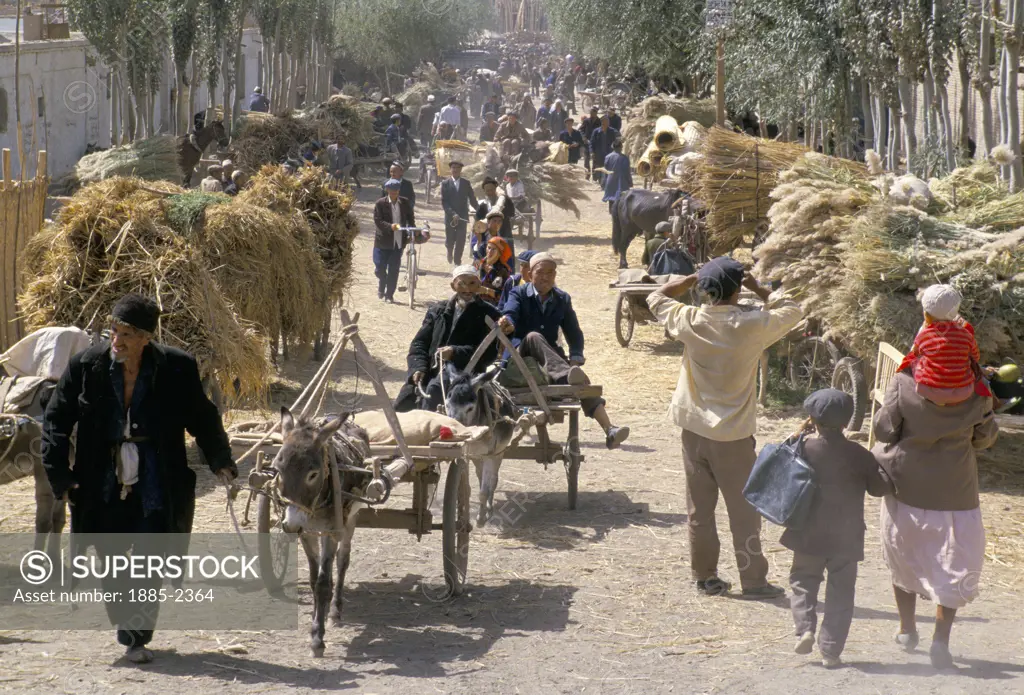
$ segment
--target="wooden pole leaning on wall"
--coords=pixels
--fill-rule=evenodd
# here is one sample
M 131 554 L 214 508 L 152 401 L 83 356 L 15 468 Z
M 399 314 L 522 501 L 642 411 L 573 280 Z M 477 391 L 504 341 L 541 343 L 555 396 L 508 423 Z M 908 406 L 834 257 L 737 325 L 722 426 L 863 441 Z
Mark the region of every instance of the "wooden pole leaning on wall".
M 3 178 L 0 182 L 0 230 L 0 290 L 2 296 L 0 300 L 0 350 L 6 350 L 13 344 L 11 332 L 13 328 L 10 324 L 10 293 L 14 290 L 9 269 L 13 262 L 15 234 L 14 224 L 15 210 L 15 187 L 11 172 L 11 150 L 5 147 L 0 154 L 0 170 Z

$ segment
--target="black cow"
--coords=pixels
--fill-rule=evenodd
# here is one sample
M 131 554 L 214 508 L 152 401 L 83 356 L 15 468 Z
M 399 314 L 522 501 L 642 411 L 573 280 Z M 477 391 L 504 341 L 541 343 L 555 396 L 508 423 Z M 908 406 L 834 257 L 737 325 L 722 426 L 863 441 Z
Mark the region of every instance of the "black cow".
M 620 257 L 619 268 L 627 268 L 626 251 L 633 238 L 642 234 L 649 240 L 655 233 L 655 227 L 659 222 L 667 221 L 673 213 L 673 206 L 685 193 L 679 190 L 665 191 L 656 191 L 633 188 L 621 194 L 612 206 L 612 241 L 613 249 Z

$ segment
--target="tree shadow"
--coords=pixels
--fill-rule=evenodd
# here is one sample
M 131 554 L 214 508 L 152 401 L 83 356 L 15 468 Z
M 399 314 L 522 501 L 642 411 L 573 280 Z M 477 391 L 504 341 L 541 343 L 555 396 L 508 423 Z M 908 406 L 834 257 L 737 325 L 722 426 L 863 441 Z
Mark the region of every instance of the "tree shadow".
M 23 637 L 0 635 L 0 646 L 18 644 L 42 644 L 43 642 L 39 640 Z
M 607 244 L 610 258 L 612 255 L 611 236 L 585 235 L 578 234 L 565 230 L 550 230 L 544 229 L 544 235 L 539 239 L 534 239 L 534 250 L 549 251 L 556 246 L 591 246 L 597 244 Z M 556 239 L 549 235 L 559 235 Z M 522 243 L 526 243 L 525 236 Z
M 155 672 L 163 675 L 182 678 L 182 691 L 186 688 L 186 679 L 204 677 L 221 680 L 226 682 L 265 687 L 269 684 L 276 684 L 282 691 L 288 687 L 318 690 L 344 690 L 357 688 L 360 676 L 340 666 L 336 668 L 315 668 L 316 661 L 311 658 L 308 666 L 296 667 L 273 663 L 216 652 L 180 653 L 173 649 L 166 650 L 154 649 L 154 660 L 141 668 L 148 672 Z M 112 665 L 119 668 L 140 669 L 122 657 Z M 289 632 L 281 634 L 281 639 L 292 640 L 301 638 L 296 633 Z
M 423 585 L 421 576 L 410 574 L 397 581 L 361 582 L 348 589 L 343 619 L 346 626 L 358 626 L 358 633 L 347 643 L 346 660 L 386 664 L 377 674 L 411 677 L 442 678 L 451 675 L 442 665 L 452 663 L 472 663 L 486 655 L 502 637 L 548 632 L 562 632 L 569 626 L 569 610 L 577 587 L 536 583 L 526 580 L 516 580 L 496 586 L 467 585 L 462 595 L 452 600 L 436 601 L 429 598 L 437 590 Z
M 976 451 L 979 474 L 979 485 L 982 492 L 995 492 L 1017 496 L 1024 496 L 1024 466 L 1020 465 L 1024 457 L 1024 417 L 1000 415 L 997 419 L 1000 431 L 995 443 L 991 449 Z
M 578 494 L 577 510 L 568 510 L 566 492 L 538 492 L 505 493 L 505 501 L 495 501 L 494 515 L 483 532 L 515 539 L 545 549 L 565 550 L 603 541 L 612 530 L 633 527 L 644 527 L 648 529 L 670 528 L 687 522 L 687 514 L 651 512 L 649 504 L 633 502 L 625 493 L 616 491 L 598 492 L 582 492 Z

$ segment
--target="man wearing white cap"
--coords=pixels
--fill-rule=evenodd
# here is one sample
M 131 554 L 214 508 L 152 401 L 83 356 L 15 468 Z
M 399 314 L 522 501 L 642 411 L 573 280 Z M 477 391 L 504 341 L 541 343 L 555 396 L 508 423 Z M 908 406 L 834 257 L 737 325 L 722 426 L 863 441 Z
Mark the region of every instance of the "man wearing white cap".
M 407 379 L 395 401 L 395 409 L 400 412 L 420 408 L 434 411 L 442 401 L 440 378 L 441 362 L 450 362 L 459 369 L 464 369 L 473 353 L 489 332 L 485 317 L 500 320 L 500 314 L 495 307 L 479 299 L 480 283 L 477 269 L 471 265 L 460 265 L 453 270 L 451 284 L 454 294 L 448 301 L 437 303 L 427 311 L 420 329 L 411 342 L 407 358 L 408 370 Z M 480 373 L 493 363 L 497 355 L 497 343 L 493 342 L 478 362 L 474 372 Z M 418 392 L 421 388 L 427 395 L 426 399 Z
M 523 357 L 533 357 L 541 367 L 552 384 L 584 385 L 591 382 L 581 367 L 584 363 L 584 337 L 569 294 L 555 286 L 557 273 L 555 260 L 549 253 L 537 253 L 530 261 L 531 282 L 511 289 L 504 303 L 499 324 L 505 332 L 513 336 L 512 341 Z M 584 414 L 596 420 L 605 432 L 607 449 L 617 448 L 629 436 L 629 428 L 613 426 L 607 413 L 604 398 L 582 398 L 581 404 Z M 568 357 L 557 343 L 560 328 L 569 347 Z

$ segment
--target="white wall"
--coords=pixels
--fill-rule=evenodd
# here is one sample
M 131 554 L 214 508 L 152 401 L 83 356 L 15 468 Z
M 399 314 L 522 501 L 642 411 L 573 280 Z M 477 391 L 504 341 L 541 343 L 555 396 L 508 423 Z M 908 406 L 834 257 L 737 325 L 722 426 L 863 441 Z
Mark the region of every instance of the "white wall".
M 110 145 L 110 95 L 107 89 L 108 68 L 100 62 L 87 41 L 76 33 L 70 40 L 27 42 L 22 44 L 20 55 L 20 84 L 23 146 L 27 163 L 25 177 L 34 176 L 37 150 L 46 149 L 48 154 L 48 170 L 53 179 L 72 169 L 90 142 L 103 148 Z M 0 44 L 0 87 L 7 93 L 8 117 L 6 132 L 0 132 L 0 148 L 12 149 L 12 172 L 19 176 L 14 96 L 15 53 L 13 44 Z M 242 42 L 245 61 L 242 96 L 246 100 L 257 80 L 262 42 L 257 29 L 245 29 Z M 207 107 L 208 95 L 204 85 L 196 97 L 196 111 Z M 158 115 L 161 109 L 160 99 L 169 98 L 169 94 L 157 94 L 154 110 Z M 37 111 L 40 96 L 43 100 L 43 117 Z M 173 85 L 168 64 L 168 85 Z M 163 132 L 171 130 L 168 123 Z M 223 88 L 218 88 L 218 98 Z

